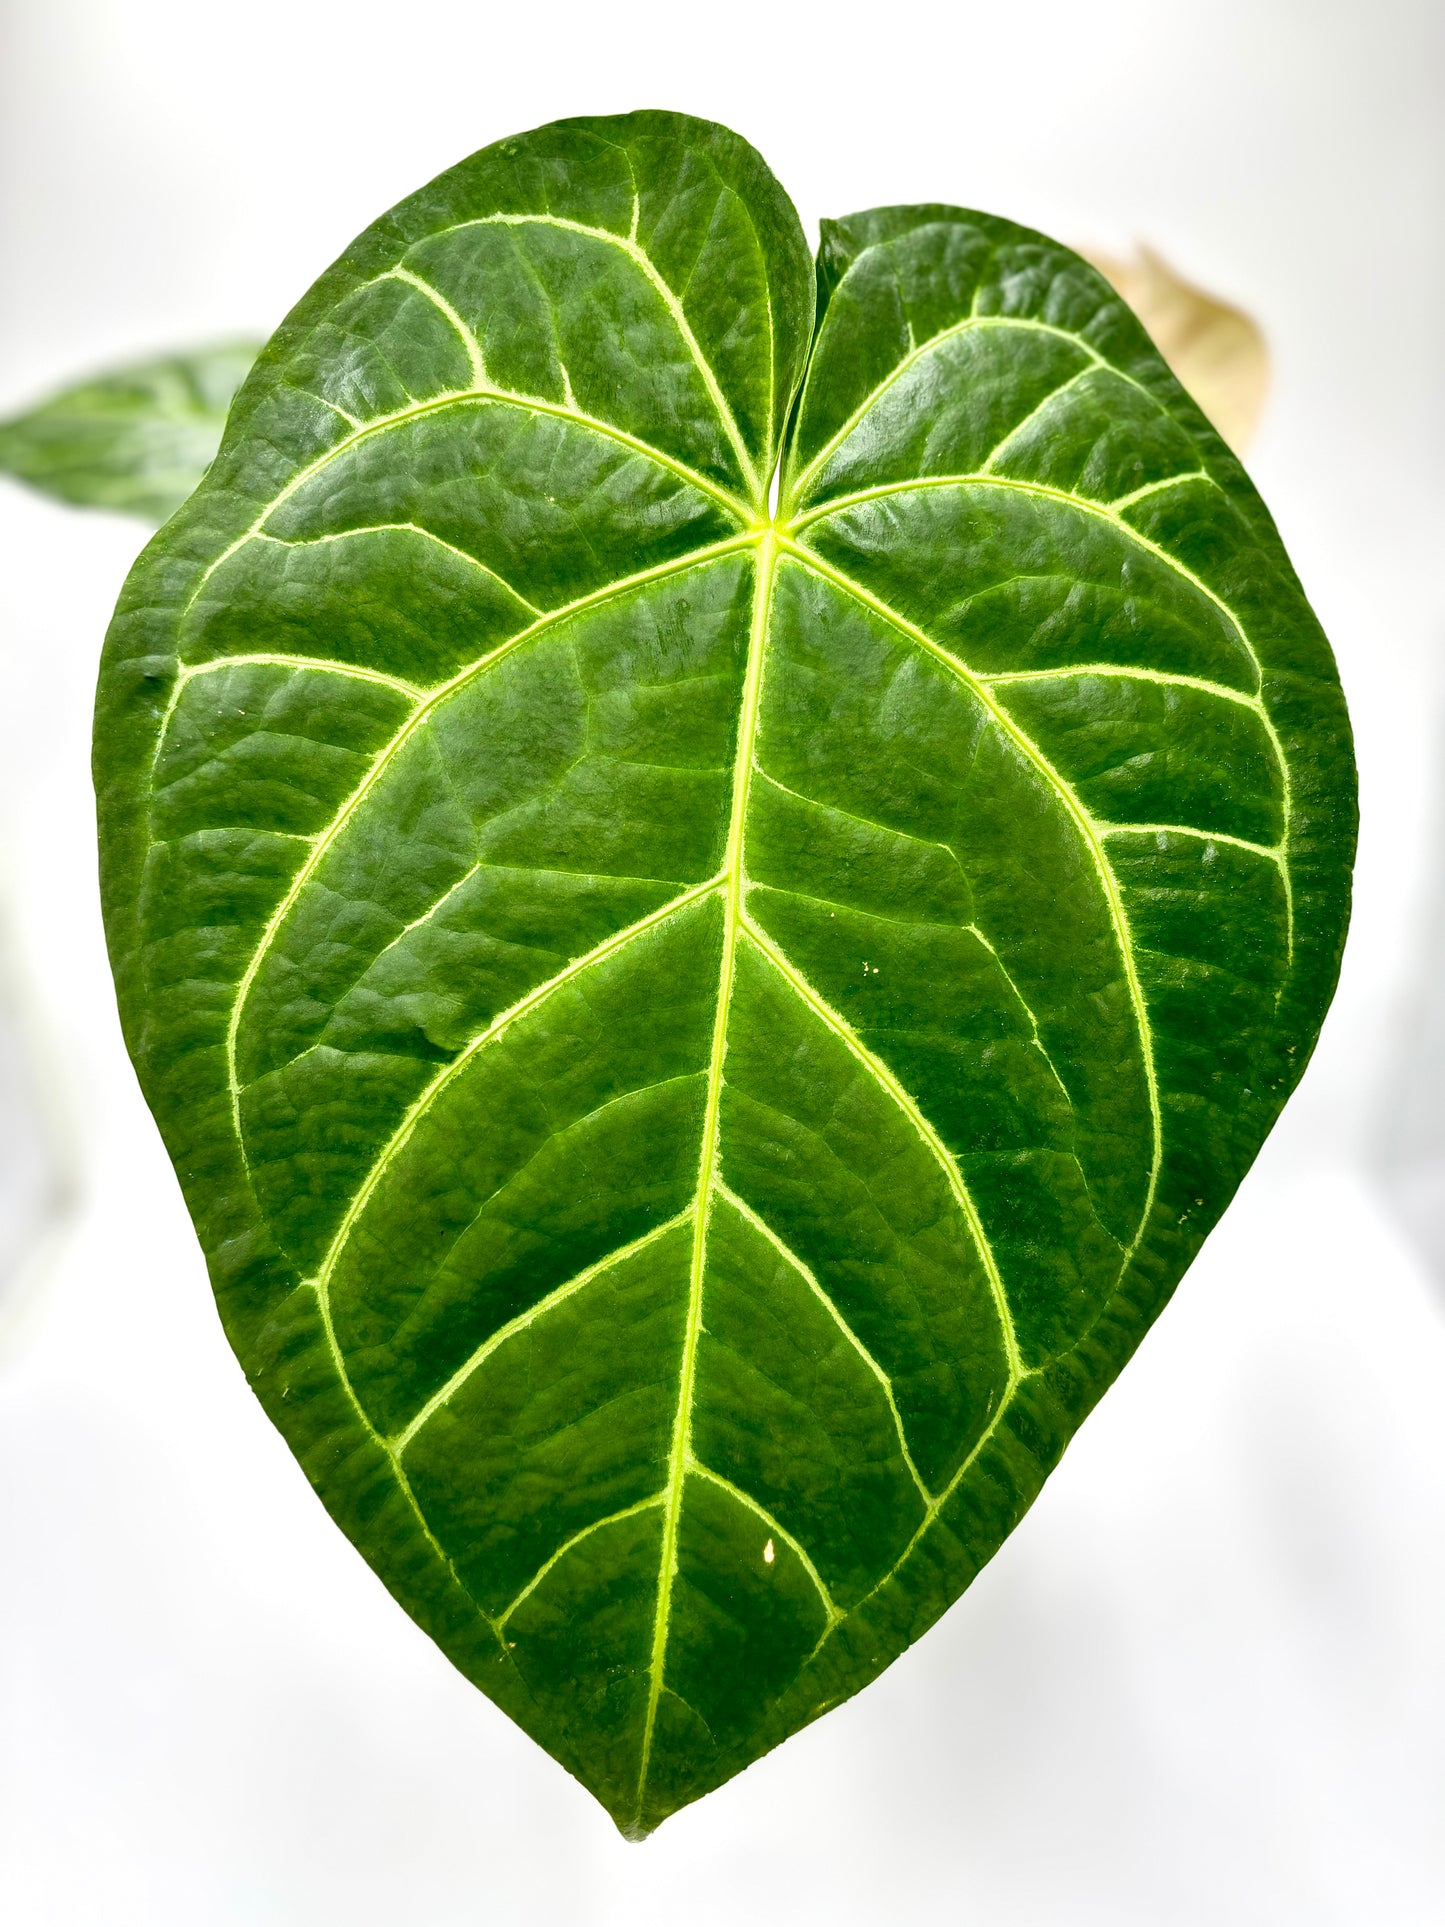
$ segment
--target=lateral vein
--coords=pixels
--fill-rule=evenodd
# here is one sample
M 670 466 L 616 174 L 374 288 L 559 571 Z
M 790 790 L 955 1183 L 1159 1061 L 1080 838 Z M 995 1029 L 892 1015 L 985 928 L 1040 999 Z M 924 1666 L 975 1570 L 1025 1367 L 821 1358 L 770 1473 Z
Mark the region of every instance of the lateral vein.
M 311 1288 L 316 1298 L 323 1331 L 342 1389 L 366 1432 L 387 1457 L 394 1477 L 428 1545 L 482 1620 L 505 1648 L 498 1625 L 483 1609 L 457 1571 L 451 1558 L 437 1539 L 400 1462 L 399 1456 L 377 1430 L 357 1395 L 335 1334 L 328 1295 L 320 1280 L 310 1280 L 298 1288 Z
M 537 1588 L 555 1566 L 582 1542 L 604 1528 L 663 1504 L 666 1494 L 659 1492 L 607 1516 L 592 1522 L 573 1534 L 556 1549 L 496 1619 L 494 1624 L 499 1636 L 515 1612 Z
M 843 1336 L 878 1382 L 885 1395 L 898 1439 L 901 1456 L 925 1505 L 932 1504 L 932 1495 L 922 1478 L 913 1459 L 890 1377 L 860 1338 L 812 1270 L 761 1215 L 718 1177 L 714 1182 L 714 1191 L 774 1248 L 779 1255 L 802 1279 L 823 1306 Z
M 337 544 L 376 534 L 405 533 L 420 537 L 498 585 L 507 597 L 536 619 L 548 613 L 525 596 L 501 574 L 469 553 L 420 524 L 409 521 L 375 523 L 302 537 L 280 537 L 266 530 L 257 531 L 254 539 L 293 550 Z
M 1025 1374 L 1011 1309 L 998 1265 L 973 1199 L 956 1161 L 916 1102 L 889 1067 L 866 1046 L 846 1019 L 824 998 L 756 921 L 744 910 L 742 922 L 748 937 L 802 1000 L 850 1052 L 876 1082 L 886 1090 L 936 1162 L 966 1222 L 985 1275 L 1000 1324 L 1011 1384 Z
M 455 224 L 449 232 L 472 226 L 546 226 L 588 237 L 617 248 L 642 272 L 667 309 L 699 373 L 746 482 L 753 492 L 755 509 L 762 510 L 758 472 L 714 372 L 694 334 L 682 304 L 632 233 L 626 236 L 558 215 L 525 213 L 498 213 Z
M 803 1566 L 818 1593 L 824 1607 L 828 1629 L 832 1629 L 844 1616 L 832 1599 L 831 1593 L 803 1544 L 749 1493 L 695 1458 L 689 1456 L 686 1470 L 723 1490 L 739 1504 L 759 1518 L 769 1530 L 785 1543 Z
M 927 651 L 971 690 L 999 727 L 1038 772 L 1072 820 L 1093 861 L 1110 916 L 1138 1036 L 1151 1117 L 1153 1147 L 1146 1194 L 1136 1233 L 1128 1248 L 1119 1275 L 1125 1276 L 1152 1212 L 1163 1156 L 1163 1125 L 1151 1026 L 1134 957 L 1132 936 L 1118 884 L 1092 820 L 1069 785 L 1023 729 L 957 657 L 867 589 L 810 550 L 788 540 L 789 553 Z
M 914 490 L 971 485 L 1009 489 L 1059 502 L 1101 519 L 1190 585 L 1217 610 L 1229 625 L 1253 666 L 1260 694 L 1254 706 L 1269 740 L 1279 774 L 1284 822 L 1283 845 L 1288 846 L 1293 815 L 1292 778 L 1277 727 L 1263 698 L 1263 663 L 1251 638 L 1231 606 L 1194 571 L 1123 518 L 1113 507 L 1045 484 L 1015 478 L 976 474 L 917 478 L 879 486 L 834 499 L 798 518 L 791 528 L 794 534 L 809 524 L 865 501 Z M 966 669 L 957 659 L 927 638 L 929 646 L 960 668 L 974 687 L 982 689 L 985 679 Z M 1293 957 L 1293 885 L 1285 868 L 1289 906 L 1289 955 Z M 822 562 L 812 552 L 789 540 L 790 551 L 804 560 Z M 919 636 L 925 635 L 891 611 L 889 618 Z M 842 571 L 833 571 L 840 584 L 851 581 Z M 887 605 L 873 598 L 880 610 L 887 611 Z
M 401 748 L 449 695 L 476 674 L 483 673 L 546 630 L 584 610 L 598 606 L 647 583 L 676 574 L 747 546 L 752 539 L 745 534 L 622 579 L 549 613 L 497 646 L 491 653 L 463 669 L 428 695 L 375 757 L 364 776 L 312 848 L 267 923 L 239 981 L 227 1024 L 226 1060 L 234 1129 L 241 1140 L 240 1102 L 242 1091 L 237 1072 L 237 1041 L 242 1013 L 260 967 L 287 916 L 334 842 Z
M 422 702 L 426 693 L 421 687 L 403 679 L 371 668 L 339 662 L 333 659 L 269 652 L 248 652 L 212 658 L 193 664 L 182 663 L 176 677 L 177 688 L 183 688 L 197 677 L 234 667 L 262 666 L 321 672 L 348 677 L 386 687 L 414 702 Z
M 1103 367 L 1137 388 L 1142 386 L 1133 377 L 1126 375 L 1076 335 L 1062 328 L 1024 316 L 980 315 L 971 310 L 968 316 L 912 347 L 857 405 L 847 419 L 787 488 L 789 505 L 798 500 L 832 455 L 842 446 L 886 391 L 897 383 L 921 358 L 962 334 L 985 329 L 1005 328 L 1045 334 L 1065 341 L 1089 358 L 1089 366 L 1080 373 Z
M 610 423 L 540 397 L 527 396 L 497 387 L 452 390 L 369 420 L 351 434 L 343 437 L 295 474 L 259 511 L 251 524 L 205 567 L 178 616 L 183 621 L 213 575 L 240 549 L 263 532 L 268 519 L 318 473 L 366 438 L 453 407 L 468 404 L 513 406 L 530 412 L 555 417 L 601 434 L 676 474 L 678 478 L 711 498 L 744 525 L 751 526 L 753 512 L 748 504 L 680 461 Z
M 1050 681 L 1066 681 L 1088 677 L 1134 680 L 1165 687 L 1181 687 L 1231 702 L 1258 714 L 1263 710 L 1262 698 L 1256 693 L 1249 693 L 1211 679 L 1180 672 L 1156 670 L 1135 665 L 1103 663 L 1082 663 L 1057 666 L 1045 669 L 992 672 L 973 670 L 977 680 L 990 688 Z
M 388 1170 L 436 1098 L 485 1047 L 589 967 L 620 950 L 636 938 L 723 887 L 722 876 L 714 876 L 688 890 L 609 937 L 504 1010 L 441 1069 L 413 1101 L 351 1201 L 323 1261 L 318 1277 L 327 1284 L 356 1222 Z
M 399 1459 L 415 1437 L 497 1349 L 616 1266 L 621 1265 L 691 1219 L 696 1204 L 689 1204 L 687 1208 L 643 1235 L 614 1250 L 558 1286 L 492 1333 L 424 1404 L 403 1429 L 388 1442 Z

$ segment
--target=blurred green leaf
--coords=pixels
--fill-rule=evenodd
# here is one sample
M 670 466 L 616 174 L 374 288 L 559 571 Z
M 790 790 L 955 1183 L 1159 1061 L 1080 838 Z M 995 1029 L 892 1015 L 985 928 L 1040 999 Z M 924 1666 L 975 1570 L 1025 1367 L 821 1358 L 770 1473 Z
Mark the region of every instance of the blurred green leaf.
M 194 491 L 214 456 L 232 398 L 259 351 L 258 343 L 234 342 L 129 365 L 62 390 L 37 407 L 0 424 L 0 469 L 45 493 L 74 504 L 107 508 L 160 524 Z

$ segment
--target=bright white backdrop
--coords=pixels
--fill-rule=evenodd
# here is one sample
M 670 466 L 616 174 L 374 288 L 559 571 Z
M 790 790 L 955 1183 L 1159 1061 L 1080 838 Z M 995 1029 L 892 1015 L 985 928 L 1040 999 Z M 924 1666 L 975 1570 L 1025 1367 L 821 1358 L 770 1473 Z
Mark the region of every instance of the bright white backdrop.
M 99 935 L 86 770 L 89 694 L 103 623 L 141 532 L 0 491 L 0 880 L 83 1182 L 80 1212 L 0 1349 L 0 1914 L 20 1927 L 413 1927 L 974 1921 L 993 1927 L 1435 1927 L 1445 1909 L 1445 1318 L 1367 1181 L 1365 1156 L 1399 987 L 1414 973 L 1445 606 L 1440 565 L 1445 27 L 1435 0 L 1033 0 L 1031 5 L 682 4 L 393 0 L 5 0 L 0 7 L 0 408 L 118 354 L 271 326 L 358 228 L 472 147 L 560 114 L 668 104 L 726 120 L 760 145 L 812 226 L 820 215 L 893 200 L 946 199 L 1010 214 L 1082 243 L 1154 242 L 1186 272 L 1252 308 L 1271 337 L 1277 384 L 1251 464 L 1339 653 L 1358 731 L 1365 813 L 1356 926 L 1340 999 L 1305 1085 L 1225 1222 L 1130 1372 L 1085 1429 L 1028 1520 L 963 1602 L 878 1684 L 638 1848 L 446 1665 L 326 1521 L 226 1351 L 177 1190 L 122 1056 Z

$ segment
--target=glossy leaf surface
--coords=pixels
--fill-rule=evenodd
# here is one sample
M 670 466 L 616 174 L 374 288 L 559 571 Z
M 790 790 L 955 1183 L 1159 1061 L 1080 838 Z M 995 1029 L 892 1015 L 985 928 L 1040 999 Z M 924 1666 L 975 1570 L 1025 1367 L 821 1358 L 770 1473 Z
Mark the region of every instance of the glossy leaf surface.
M 216 452 L 232 396 L 255 359 L 259 344 L 226 344 L 135 364 L 83 381 L 0 426 L 0 469 L 39 490 L 73 504 L 117 510 L 159 524 L 195 490 Z
M 1310 1050 L 1339 963 L 1353 834 L 1351 749 L 1332 661 L 1257 496 L 1123 305 L 1076 255 L 1006 222 L 949 208 L 888 209 L 826 226 L 816 285 L 793 208 L 754 152 L 727 131 L 674 115 L 560 124 L 482 152 L 377 223 L 315 288 L 262 356 L 206 484 L 136 567 L 108 642 L 96 739 L 110 936 L 129 1041 L 203 1237 L 226 1327 L 254 1385 L 338 1522 L 458 1665 L 596 1793 L 627 1831 L 644 1832 L 867 1681 L 945 1610 L 1017 1522 L 1080 1420 L 1120 1369 L 1245 1171 Z

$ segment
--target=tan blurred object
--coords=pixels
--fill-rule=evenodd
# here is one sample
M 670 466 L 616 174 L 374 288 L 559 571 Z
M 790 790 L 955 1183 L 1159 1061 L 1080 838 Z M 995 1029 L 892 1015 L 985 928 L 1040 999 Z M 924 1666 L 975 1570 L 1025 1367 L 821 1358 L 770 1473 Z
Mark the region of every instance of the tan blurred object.
M 1254 436 L 1269 384 L 1269 356 L 1262 332 L 1250 316 L 1182 279 L 1156 252 L 1142 243 L 1128 262 L 1085 250 L 1085 256 L 1107 278 L 1138 315 L 1171 368 L 1236 453 L 1242 453 Z

